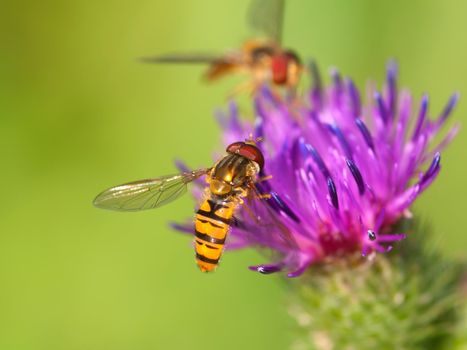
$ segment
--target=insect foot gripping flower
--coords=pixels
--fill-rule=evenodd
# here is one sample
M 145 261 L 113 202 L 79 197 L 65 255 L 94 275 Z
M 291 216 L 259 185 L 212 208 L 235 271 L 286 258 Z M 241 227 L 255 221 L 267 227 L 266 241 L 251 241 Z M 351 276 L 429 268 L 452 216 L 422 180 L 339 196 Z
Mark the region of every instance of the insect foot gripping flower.
M 273 263 L 249 267 L 264 274 L 285 270 L 290 278 L 299 276 L 311 265 L 335 258 L 353 256 L 357 252 L 366 257 L 390 251 L 393 243 L 406 238 L 406 232 L 396 231 L 396 224 L 402 219 L 411 217 L 410 207 L 414 201 L 432 182 L 440 172 L 441 151 L 456 134 L 458 127 L 453 127 L 439 144 L 431 145 L 450 115 L 458 100 L 458 94 L 452 95 L 444 109 L 436 119 L 429 118 L 427 95 L 422 96 L 420 102 L 414 103 L 409 91 L 398 92 L 396 83 L 397 67 L 392 61 L 387 68 L 387 79 L 381 92 L 370 85 L 368 102 L 363 103 L 359 92 L 351 79 L 342 79 L 336 70 L 332 72 L 332 84 L 324 89 L 315 66 L 311 65 L 314 84 L 307 94 L 289 99 L 278 98 L 267 85 L 254 96 L 256 117 L 254 123 L 241 121 L 235 103 L 231 104 L 229 112 L 218 116 L 224 131 L 224 140 L 227 145 L 252 135 L 263 140 L 258 145 L 265 157 L 265 165 L 256 182 L 257 193 L 266 194 L 262 200 L 252 190 L 235 216 L 236 220 L 229 237 L 230 247 L 255 246 L 268 248 L 278 256 Z M 192 233 L 192 228 L 177 225 L 181 229 Z

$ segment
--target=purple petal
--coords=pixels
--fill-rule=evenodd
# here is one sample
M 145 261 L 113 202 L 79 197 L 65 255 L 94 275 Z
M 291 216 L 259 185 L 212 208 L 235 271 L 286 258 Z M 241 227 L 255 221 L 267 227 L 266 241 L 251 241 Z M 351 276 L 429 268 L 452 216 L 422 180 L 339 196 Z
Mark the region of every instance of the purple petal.
M 385 234 L 383 235 L 378 235 L 377 240 L 378 238 L 378 242 L 394 242 L 403 240 L 406 238 L 406 234 Z
M 368 129 L 364 123 L 361 119 L 356 119 L 355 122 L 365 141 L 368 147 L 374 151 L 374 144 L 373 139 Z
M 436 147 L 433 153 L 427 154 L 431 157 L 435 154 L 440 152 L 449 145 L 457 134 L 460 128 L 460 124 L 456 124 L 450 129 L 448 133 L 445 137 Z
M 356 118 L 360 117 L 361 113 L 361 105 L 360 98 L 358 90 L 354 84 L 354 83 L 349 77 L 346 81 L 347 83 L 347 87 L 349 92 L 353 115 Z
M 352 160 L 346 158 L 346 162 L 349 169 L 356 183 L 359 190 L 360 195 L 363 195 L 365 191 L 365 187 L 363 178 L 358 168 Z
M 186 164 L 184 161 L 177 159 L 174 162 L 176 167 L 179 171 L 183 173 L 186 172 L 190 172 L 191 170 Z
M 438 171 L 440 167 L 440 163 L 441 157 L 439 153 L 437 153 L 433 159 L 433 160 L 429 168 L 422 177 L 420 181 L 420 185 L 422 186 L 434 176 Z
M 352 158 L 352 152 L 351 147 L 350 147 L 348 142 L 343 134 L 337 125 L 329 125 L 330 124 L 327 125 L 330 131 L 336 136 L 339 141 L 340 144 L 344 151 L 344 152 L 348 158 Z
M 330 174 L 328 169 L 324 163 L 321 156 L 319 154 L 314 147 L 307 143 L 299 143 L 302 147 L 303 153 L 311 156 L 318 167 L 318 168 L 322 173 L 325 178 L 330 178 Z
M 445 108 L 439 118 L 439 123 L 440 125 L 444 123 L 450 115 L 452 111 L 456 105 L 460 96 L 461 95 L 457 92 L 450 97 L 450 98 Z
M 261 96 L 271 105 L 275 106 L 273 107 L 277 107 L 279 106 L 278 102 L 275 97 L 270 87 L 266 85 L 262 85 L 264 86 L 261 86 L 260 91 Z
M 393 119 L 396 111 L 397 86 L 396 88 L 397 68 L 397 63 L 391 59 L 387 66 L 387 75 L 388 97 L 388 104 L 387 108 L 389 112 L 389 116 Z
M 169 225 L 172 228 L 183 233 L 193 235 L 194 231 L 194 228 L 193 223 L 189 224 L 181 224 L 174 222 L 170 222 Z
M 311 73 L 312 83 L 311 94 L 311 98 L 313 105 L 316 109 L 320 109 L 322 107 L 323 101 L 323 94 L 322 89 L 321 78 L 319 72 L 319 70 L 315 61 L 311 61 L 309 65 L 309 68 Z
M 341 76 L 339 72 L 336 68 L 332 68 L 330 72 L 333 83 L 333 92 L 334 102 L 338 105 L 340 105 L 342 93 L 343 93 L 343 86 Z
M 428 106 L 428 102 L 429 102 L 427 94 L 422 97 L 421 104 L 419 114 L 413 134 L 412 139 L 413 140 L 415 140 L 419 135 L 423 125 L 424 125 L 426 117 Z
M 287 277 L 291 278 L 295 278 L 300 276 L 301 275 L 305 272 L 309 265 L 307 262 L 307 264 L 303 263 L 299 268 L 294 271 L 291 272 L 287 274 Z
M 328 191 L 331 198 L 332 205 L 337 209 L 339 209 L 339 203 L 337 194 L 337 190 L 335 185 L 334 182 L 331 177 L 328 177 L 327 180 Z
M 375 228 L 376 231 L 379 231 L 381 228 L 383 224 L 384 220 L 386 216 L 386 210 L 384 209 L 382 209 L 378 214 L 376 217 Z
M 264 134 L 263 119 L 259 116 L 255 119 L 254 128 L 254 134 L 255 138 L 264 138 Z
M 375 92 L 374 97 L 377 104 L 379 115 L 384 123 L 386 123 L 388 119 L 386 108 L 385 108 L 383 99 L 380 93 L 379 92 Z
M 282 264 L 278 263 L 280 264 L 266 264 L 262 265 L 250 266 L 249 267 L 250 270 L 258 272 L 262 274 L 270 274 L 278 272 L 282 270 L 283 268 Z
M 300 223 L 300 219 L 298 217 L 290 208 L 280 197 L 276 192 L 272 191 L 273 192 L 270 192 L 271 197 L 268 200 L 268 202 L 272 202 L 277 205 L 272 205 L 273 209 L 277 209 L 276 208 L 284 213 L 294 221 L 297 223 Z

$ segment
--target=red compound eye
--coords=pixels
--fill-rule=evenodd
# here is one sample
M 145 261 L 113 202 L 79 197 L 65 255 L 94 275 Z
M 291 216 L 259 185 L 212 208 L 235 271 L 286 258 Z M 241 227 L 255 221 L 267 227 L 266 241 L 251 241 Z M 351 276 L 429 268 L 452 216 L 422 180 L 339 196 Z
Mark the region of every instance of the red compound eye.
M 259 165 L 260 169 L 262 169 L 264 165 L 264 158 L 262 153 L 256 146 L 249 144 L 245 144 L 240 148 L 239 153 L 241 155 L 248 159 L 249 159 L 255 162 Z
M 281 54 L 274 56 L 272 60 L 272 75 L 274 83 L 278 84 L 279 85 L 285 84 L 287 81 L 288 65 L 289 57 L 285 54 Z
M 272 70 L 272 76 L 274 83 L 279 85 L 283 85 L 288 83 L 290 79 L 290 73 L 289 68 L 292 66 L 301 66 L 301 62 L 300 59 L 296 53 L 290 50 L 287 50 L 283 52 L 274 56 L 273 55 L 271 68 Z
M 226 152 L 231 153 L 238 153 L 238 150 L 246 143 L 242 142 L 236 142 L 231 144 L 226 148 Z
M 242 142 L 235 142 L 227 147 L 226 151 L 229 153 L 233 153 L 238 154 L 250 160 L 256 162 L 259 166 L 261 170 L 264 165 L 264 158 L 262 152 L 255 145 Z

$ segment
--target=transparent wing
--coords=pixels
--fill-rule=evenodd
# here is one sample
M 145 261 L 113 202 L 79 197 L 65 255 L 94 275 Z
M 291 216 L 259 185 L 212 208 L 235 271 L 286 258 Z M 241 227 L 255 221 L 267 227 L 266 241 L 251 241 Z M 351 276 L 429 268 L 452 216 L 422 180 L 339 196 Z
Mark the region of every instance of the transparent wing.
M 186 192 L 187 184 L 207 173 L 211 169 L 203 169 L 190 172 L 174 175 L 165 176 L 157 178 L 137 181 L 124 184 L 107 189 L 98 195 L 94 200 L 93 204 L 97 207 L 105 209 L 120 211 L 138 211 L 156 208 L 166 204 L 176 199 Z
M 268 38 L 273 40 L 277 43 L 280 44 L 282 40 L 282 28 L 284 12 L 284 0 L 252 0 L 248 13 L 247 21 L 249 26 L 254 30 L 259 32 Z
M 162 63 L 166 63 L 173 64 L 171 63 L 190 64 L 207 64 L 215 62 L 219 60 L 221 56 L 217 55 L 189 53 L 185 54 L 181 53 L 177 53 L 175 54 L 169 54 L 153 56 L 142 57 L 140 60 L 145 63 L 154 63 L 158 64 Z

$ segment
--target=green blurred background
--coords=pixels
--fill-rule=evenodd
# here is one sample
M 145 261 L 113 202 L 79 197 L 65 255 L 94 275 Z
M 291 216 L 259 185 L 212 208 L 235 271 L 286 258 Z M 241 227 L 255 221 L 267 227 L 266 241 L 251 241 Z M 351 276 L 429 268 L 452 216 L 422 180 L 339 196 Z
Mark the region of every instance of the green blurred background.
M 202 67 L 149 66 L 137 63 L 137 56 L 167 52 L 214 51 L 237 46 L 250 35 L 244 19 L 249 0 L 213 1 L 78 1 L 80 0 L 2 1 L 0 15 L 0 126 L 2 203 L 0 213 L 0 350 L 72 349 L 285 349 L 294 333 L 285 308 L 285 293 L 278 277 L 257 275 L 245 269 L 248 264 L 262 262 L 261 257 L 251 250 L 227 255 L 218 274 L 203 275 L 196 270 L 189 238 L 170 231 L 166 222 L 191 217 L 194 205 L 189 196 L 155 212 L 124 214 L 93 209 L 91 201 L 100 190 L 119 183 L 174 172 L 173 159 L 179 157 L 195 167 L 210 164 L 212 151 L 219 145 L 219 132 L 212 115 L 214 108 L 225 106 L 225 94 L 235 86 L 235 79 L 208 86 L 201 84 Z M 429 92 L 431 114 L 436 117 L 453 91 L 467 92 L 467 1 L 346 1 L 288 0 L 285 21 L 285 43 L 297 49 L 305 57 L 315 57 L 323 71 L 334 65 L 363 87 L 368 78 L 383 80 L 386 59 L 394 56 L 400 62 L 401 85 L 411 87 L 417 102 L 423 92 Z M 442 175 L 417 204 L 417 213 L 431 221 L 436 231 L 436 244 L 449 255 L 463 257 L 466 245 L 464 204 L 467 139 L 461 134 L 444 154 Z M 467 104 L 463 97 L 453 119 L 464 121 Z

